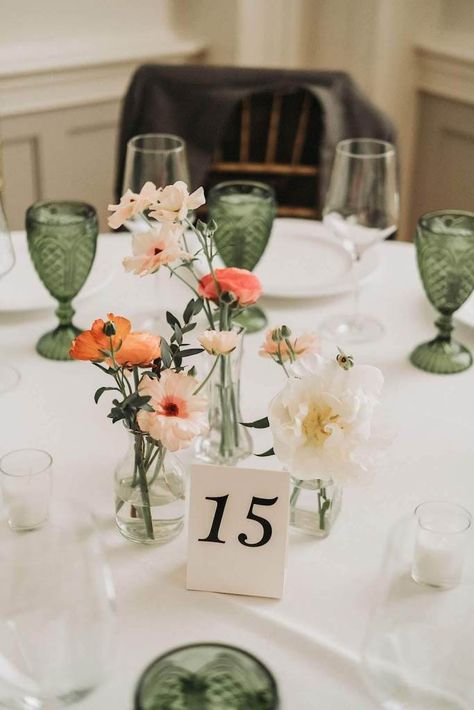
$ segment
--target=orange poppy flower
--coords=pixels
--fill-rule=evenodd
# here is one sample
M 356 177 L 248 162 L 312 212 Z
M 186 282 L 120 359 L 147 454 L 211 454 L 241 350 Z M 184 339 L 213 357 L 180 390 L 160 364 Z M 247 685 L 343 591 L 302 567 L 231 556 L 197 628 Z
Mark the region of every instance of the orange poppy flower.
M 92 325 L 91 329 L 83 332 L 73 342 L 69 353 L 72 359 L 87 360 L 98 362 L 105 360 L 107 356 L 103 351 L 110 351 L 112 345 L 114 350 L 120 348 L 120 344 L 124 342 L 131 330 L 131 324 L 129 320 L 123 317 L 108 313 L 108 320 L 115 326 L 115 335 L 109 336 L 104 333 L 105 322 L 101 319 L 96 319 Z
M 145 366 L 151 364 L 155 359 L 159 358 L 161 353 L 160 346 L 161 338 L 148 332 L 132 332 L 124 340 L 121 347 L 115 354 L 115 359 L 117 363 L 123 366 Z

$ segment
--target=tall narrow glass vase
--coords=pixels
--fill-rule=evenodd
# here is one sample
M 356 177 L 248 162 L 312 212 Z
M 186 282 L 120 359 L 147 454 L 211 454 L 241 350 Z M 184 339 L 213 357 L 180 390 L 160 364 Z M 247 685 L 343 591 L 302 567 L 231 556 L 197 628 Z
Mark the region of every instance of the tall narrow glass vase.
M 129 431 L 129 448 L 126 456 L 116 468 L 115 479 L 116 523 L 122 535 L 133 541 L 148 544 L 163 544 L 177 536 L 183 528 L 185 505 L 185 491 L 184 470 L 178 458 L 167 450 L 162 444 L 141 431 Z
M 240 411 L 240 377 L 243 337 L 241 337 L 235 350 L 229 354 L 219 356 L 216 363 L 215 356 L 209 357 L 209 368 L 213 368 L 208 384 L 209 410 L 209 430 L 207 434 L 198 438 L 196 446 L 196 456 L 207 463 L 232 465 L 252 454 L 252 439 L 247 429 L 241 425 L 242 418 Z

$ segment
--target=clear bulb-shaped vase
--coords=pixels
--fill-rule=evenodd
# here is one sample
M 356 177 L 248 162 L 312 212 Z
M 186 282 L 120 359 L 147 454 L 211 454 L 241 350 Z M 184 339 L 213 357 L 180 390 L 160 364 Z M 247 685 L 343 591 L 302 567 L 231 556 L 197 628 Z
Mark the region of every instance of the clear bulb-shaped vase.
M 240 410 L 240 377 L 243 337 L 239 337 L 237 346 L 233 352 L 218 357 L 217 362 L 215 356 L 209 356 L 209 369 L 213 368 L 207 387 L 207 392 L 209 400 L 209 430 L 207 434 L 198 438 L 196 445 L 196 456 L 207 463 L 232 465 L 252 454 L 252 439 L 247 429 L 241 424 L 242 418 Z
M 177 536 L 183 528 L 185 508 L 185 472 L 178 458 L 166 450 L 162 443 L 153 439 L 143 432 L 129 432 L 129 448 L 125 458 L 118 464 L 115 474 L 115 497 L 116 523 L 122 535 L 132 541 L 148 544 L 163 544 Z

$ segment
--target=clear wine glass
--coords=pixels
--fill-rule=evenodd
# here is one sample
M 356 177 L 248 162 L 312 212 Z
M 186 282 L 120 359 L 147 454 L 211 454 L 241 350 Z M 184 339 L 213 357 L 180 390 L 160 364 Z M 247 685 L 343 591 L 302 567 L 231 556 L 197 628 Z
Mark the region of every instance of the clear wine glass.
M 183 181 L 189 185 L 189 173 L 185 140 L 175 135 L 160 133 L 139 134 L 128 140 L 122 190 L 122 194 L 129 189 L 138 194 L 147 180 L 152 182 L 158 187 L 164 187 L 179 180 Z M 167 327 L 163 311 L 159 313 L 151 313 L 147 312 L 136 315 L 134 322 L 138 328 L 158 333 Z M 125 226 L 132 232 L 149 232 L 150 226 L 139 215 L 125 222 Z M 155 278 L 153 282 L 155 291 L 154 302 L 160 301 L 159 287 L 160 280 Z
M 127 148 L 122 193 L 129 189 L 138 194 L 147 180 L 152 182 L 158 187 L 164 187 L 179 180 L 189 183 L 189 174 L 185 141 L 179 137 L 171 134 L 150 133 L 138 135 L 128 141 Z M 126 222 L 126 226 L 132 231 L 146 230 L 150 228 L 138 217 Z
M 43 527 L 27 532 L 15 532 L 5 525 L 0 527 L 0 566 L 2 570 L 2 583 L 0 587 L 0 706 L 12 710 L 57 710 L 83 699 L 101 683 L 112 659 L 115 640 L 115 613 L 113 588 L 93 517 L 77 503 L 55 500 L 52 505 L 48 522 Z
M 374 245 L 392 235 L 398 229 L 399 203 L 396 149 L 391 143 L 372 139 L 348 139 L 338 143 L 328 192 L 323 212 L 323 222 L 341 241 L 344 247 L 351 253 L 353 260 L 352 276 L 353 282 L 353 313 L 333 316 L 322 324 L 321 331 L 323 335 L 339 342 L 365 342 L 377 339 L 384 333 L 383 325 L 373 317 L 361 315 L 359 311 L 359 287 L 357 275 L 357 265 L 364 253 Z
M 8 273 L 13 267 L 15 263 L 15 257 L 10 232 L 8 228 L 0 192 L 0 278 Z M 16 385 L 19 379 L 19 374 L 15 368 L 8 364 L 0 362 L 0 394 L 7 391 Z

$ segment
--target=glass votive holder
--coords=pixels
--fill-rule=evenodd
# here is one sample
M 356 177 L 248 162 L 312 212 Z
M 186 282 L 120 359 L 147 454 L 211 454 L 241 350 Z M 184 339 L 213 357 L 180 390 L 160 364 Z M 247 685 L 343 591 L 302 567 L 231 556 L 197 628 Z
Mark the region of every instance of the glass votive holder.
M 146 668 L 139 681 L 135 696 L 135 710 L 165 710 L 174 707 L 184 710 L 221 710 L 238 710 L 242 708 L 265 710 L 277 710 L 279 706 L 278 694 L 275 679 L 268 669 L 255 657 L 242 649 L 219 643 L 197 643 L 176 648 L 157 658 Z
M 466 552 L 472 520 L 471 513 L 463 507 L 455 503 L 444 501 L 429 501 L 419 504 L 415 510 L 417 525 L 412 572 L 412 577 L 416 583 L 447 589 L 456 586 L 461 580 Z
M 4 502 L 7 508 L 8 522 L 12 530 L 20 531 L 38 528 L 48 520 L 52 480 L 52 458 L 48 452 L 37 449 L 21 449 L 5 454 L 0 460 L 0 479 Z

